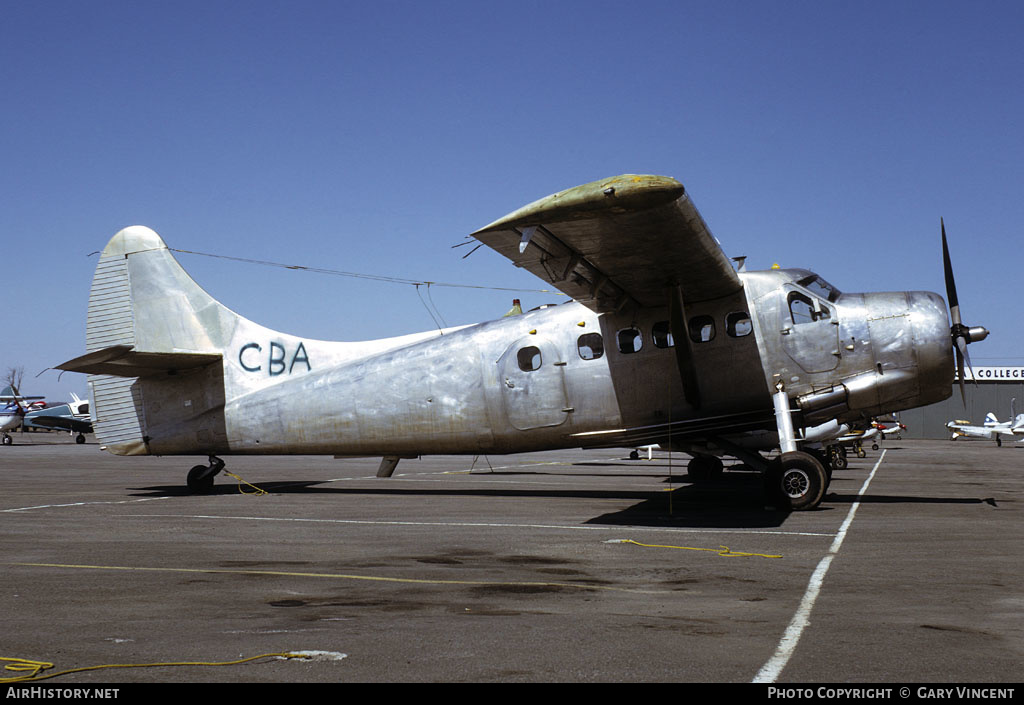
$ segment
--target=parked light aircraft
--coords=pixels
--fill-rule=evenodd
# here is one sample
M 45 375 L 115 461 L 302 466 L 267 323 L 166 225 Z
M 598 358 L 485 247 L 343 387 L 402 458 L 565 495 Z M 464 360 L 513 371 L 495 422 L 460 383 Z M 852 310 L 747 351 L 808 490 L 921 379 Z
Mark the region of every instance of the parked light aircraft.
M 4 406 L 0 408 L 0 433 L 2 433 L 2 445 L 13 445 L 13 439 L 8 432 L 17 428 L 22 424 L 23 417 L 29 409 L 36 408 L 41 404 L 42 396 L 21 396 L 13 386 L 8 386 L 0 392 L 0 402 L 5 402 Z
M 1013 438 L 1024 439 L 1024 414 L 1014 414 L 1014 400 L 1010 404 L 1010 415 L 1011 421 L 999 422 L 997 417 L 993 412 L 989 412 L 986 416 L 982 426 L 973 425 L 968 421 L 960 420 L 950 421 L 946 425 L 952 432 L 950 440 L 956 440 L 961 437 L 970 437 L 985 438 L 996 441 L 997 445 L 1001 447 L 1003 436 Z
M 366 342 L 320 342 L 270 330 L 227 310 L 190 279 L 156 232 L 138 225 L 116 233 L 101 254 L 90 295 L 85 354 L 58 367 L 90 374 L 95 432 L 103 448 L 115 454 L 206 455 L 210 461 L 188 472 L 188 487 L 206 492 L 229 454 L 322 454 L 383 457 L 378 475 L 390 476 L 400 459 L 429 454 L 494 454 L 574 447 L 628 448 L 654 444 L 691 453 L 690 476 L 714 475 L 722 469 L 721 456 L 733 456 L 763 473 L 772 501 L 795 510 L 818 506 L 829 481 L 824 454 L 814 444 L 837 434 L 840 425 L 945 399 L 951 395 L 954 365 L 963 368 L 967 344 L 985 338 L 987 330 L 961 324 L 943 224 L 943 250 L 952 329 L 943 297 L 929 292 L 843 293 L 816 274 L 803 269 L 736 270 L 713 237 L 681 183 L 669 177 L 624 175 L 568 189 L 529 204 L 473 233 L 473 237 L 561 290 L 574 301 L 475 325 Z
M 29 428 L 36 427 L 67 430 L 76 433 L 76 442 L 80 444 L 85 442 L 85 434 L 93 432 L 89 409 L 89 401 L 81 399 L 73 392 L 71 402 L 26 412 L 23 421 L 24 427 Z

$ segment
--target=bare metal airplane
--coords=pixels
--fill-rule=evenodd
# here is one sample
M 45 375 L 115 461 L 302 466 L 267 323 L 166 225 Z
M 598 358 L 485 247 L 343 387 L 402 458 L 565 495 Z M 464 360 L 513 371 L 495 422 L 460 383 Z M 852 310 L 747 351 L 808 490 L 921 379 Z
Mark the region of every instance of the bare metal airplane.
M 320 342 L 270 330 L 233 313 L 206 293 L 180 267 L 161 238 L 150 229 L 135 225 L 115 234 L 101 254 L 90 294 L 85 354 L 58 367 L 90 374 L 95 432 L 103 448 L 117 455 L 205 455 L 210 464 L 193 467 L 186 480 L 193 491 L 209 491 L 228 454 L 320 454 L 383 457 L 378 476 L 390 476 L 400 459 L 432 454 L 494 454 L 576 447 L 633 448 L 652 444 L 689 453 L 691 478 L 715 477 L 723 469 L 722 456 L 734 457 L 763 474 L 771 502 L 792 509 L 812 509 L 822 501 L 831 472 L 821 446 L 843 428 L 881 414 L 933 403 L 951 396 L 955 364 L 962 370 L 968 343 L 983 339 L 988 331 L 961 324 L 943 226 L 943 246 L 952 329 L 943 297 L 929 292 L 843 293 L 809 270 L 738 271 L 714 239 L 680 182 L 667 177 L 624 175 L 579 186 L 538 200 L 473 233 L 473 237 L 566 293 L 574 301 L 480 324 L 367 342 Z

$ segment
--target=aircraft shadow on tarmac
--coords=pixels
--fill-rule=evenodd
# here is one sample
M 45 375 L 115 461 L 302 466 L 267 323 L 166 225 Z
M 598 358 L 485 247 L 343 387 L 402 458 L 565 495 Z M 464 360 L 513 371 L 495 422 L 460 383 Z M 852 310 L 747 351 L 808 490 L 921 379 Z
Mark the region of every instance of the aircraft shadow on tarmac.
M 342 496 L 443 497 L 479 497 L 531 499 L 560 498 L 565 499 L 636 500 L 635 504 L 625 509 L 597 516 L 585 522 L 594 525 L 704 528 L 769 528 L 783 526 L 790 511 L 766 505 L 762 479 L 759 474 L 748 472 L 726 472 L 715 481 L 693 484 L 686 473 L 672 476 L 655 471 L 642 473 L 600 474 L 604 478 L 651 476 L 663 476 L 664 490 L 649 491 L 623 490 L 472 488 L 338 487 L 326 481 L 301 480 L 257 482 L 258 487 L 269 494 L 332 494 Z M 857 494 L 837 487 L 844 478 L 838 473 L 822 504 L 813 512 L 831 512 L 858 501 L 865 504 L 878 503 L 986 504 L 997 506 L 994 499 Z M 183 485 L 130 488 L 137 496 L 184 497 L 195 496 Z M 224 496 L 257 491 L 237 482 L 222 481 L 202 496 Z M 579 477 L 579 473 L 572 474 L 543 470 L 509 471 L 479 472 L 485 476 L 559 475 L 564 478 Z
M 765 506 L 762 481 L 759 475 L 752 473 L 726 473 L 717 481 L 692 486 L 685 472 L 670 478 L 663 473 L 654 473 L 664 478 L 665 490 L 606 490 L 568 489 L 452 488 L 433 489 L 398 487 L 370 488 L 351 488 L 329 485 L 323 481 L 278 481 L 256 483 L 259 488 L 271 494 L 328 494 L 358 496 L 428 497 L 480 497 L 533 499 L 556 498 L 568 499 L 635 500 L 635 504 L 623 510 L 595 517 L 585 522 L 589 524 L 664 527 L 701 527 L 756 528 L 779 527 L 790 513 Z M 131 487 L 136 496 L 187 497 L 192 495 L 186 486 L 165 486 Z M 255 489 L 224 480 L 202 496 L 232 495 Z M 483 472 L 480 475 L 550 475 L 559 473 L 535 470 L 511 472 L 507 471 Z M 636 473 L 610 474 L 602 473 L 601 478 L 638 477 Z M 562 473 L 562 477 L 581 476 Z

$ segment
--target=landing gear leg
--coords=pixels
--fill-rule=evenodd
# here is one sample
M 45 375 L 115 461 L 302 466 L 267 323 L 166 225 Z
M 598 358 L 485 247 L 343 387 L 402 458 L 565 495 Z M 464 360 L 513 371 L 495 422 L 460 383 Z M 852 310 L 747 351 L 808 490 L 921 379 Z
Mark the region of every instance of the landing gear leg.
M 823 463 L 812 454 L 797 450 L 788 396 L 780 381 L 773 397 L 781 454 L 769 466 L 764 476 L 766 493 L 769 502 L 790 510 L 806 510 L 815 508 L 821 502 L 830 479 Z
M 189 472 L 187 476 L 187 485 L 190 491 L 194 494 L 206 494 L 213 490 L 214 482 L 214 477 L 224 468 L 225 463 L 220 459 L 213 455 L 209 456 L 210 464 L 194 466 Z
M 848 461 L 846 451 L 842 446 L 836 445 L 829 446 L 829 461 L 833 470 L 848 468 Z

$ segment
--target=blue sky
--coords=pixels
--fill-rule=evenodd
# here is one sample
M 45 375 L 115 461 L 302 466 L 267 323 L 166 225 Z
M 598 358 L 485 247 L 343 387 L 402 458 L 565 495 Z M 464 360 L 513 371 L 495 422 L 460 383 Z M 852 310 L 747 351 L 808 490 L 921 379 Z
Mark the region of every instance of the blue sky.
M 411 279 L 523 289 L 520 293 L 432 286 L 429 297 L 448 326 L 498 317 L 517 295 L 527 307 L 562 299 L 533 291 L 544 284 L 483 247 L 464 260 L 466 234 L 536 198 L 582 183 L 621 173 L 657 173 L 680 178 L 729 256 L 746 255 L 751 269 L 780 265 L 812 268 L 844 291 L 924 289 L 944 293 L 938 219 L 946 219 L 965 322 L 990 327 L 992 336 L 970 350 L 975 364 L 1024 364 L 1024 332 L 1019 311 L 1018 223 L 1023 222 L 1024 4 L 1017 2 L 757 2 L 751 1 L 589 2 L 315 1 L 5 2 L 0 29 L 0 161 L 0 234 L 7 273 L 0 367 L 25 366 L 24 392 L 60 398 L 87 392 L 83 376 L 40 371 L 84 352 L 85 312 L 97 252 L 124 225 L 145 224 L 159 232 L 172 248 Z M 233 310 L 270 327 L 311 338 L 357 340 L 433 329 L 423 289 L 181 254 L 178 259 L 200 284 Z

